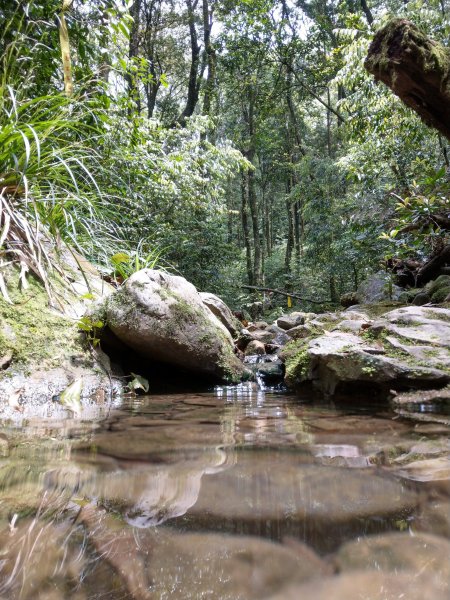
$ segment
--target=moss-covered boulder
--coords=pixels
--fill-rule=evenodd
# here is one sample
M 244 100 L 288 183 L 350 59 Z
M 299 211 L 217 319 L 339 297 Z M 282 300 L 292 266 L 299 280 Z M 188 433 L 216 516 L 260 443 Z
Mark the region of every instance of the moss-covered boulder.
M 234 353 L 233 341 L 229 332 L 224 326 L 205 305 L 195 287 L 183 278 L 165 273 L 157 270 L 143 269 L 130 277 L 120 290 L 108 297 L 104 306 L 108 327 L 120 340 L 140 355 L 154 361 L 166 363 L 220 380 L 237 381 L 246 376 L 247 372 L 244 366 Z
M 61 406 L 58 402 L 61 393 L 74 382 L 79 380 L 80 400 L 102 401 L 109 397 L 112 389 L 111 385 L 118 390 L 120 386 L 117 382 L 112 382 L 108 357 L 87 342 L 86 338 L 79 326 L 80 318 L 92 300 L 111 291 L 91 265 L 79 257 L 75 257 L 67 251 L 64 255 L 65 281 L 54 273 L 50 275 L 49 284 L 52 294 L 50 298 L 43 284 L 32 276 L 27 277 L 25 287 L 18 270 L 12 266 L 2 270 L 8 297 L 0 294 L 0 411 L 3 416 L 32 414 L 39 407 L 46 405 L 56 410 Z
M 332 331 L 326 331 L 321 335 L 293 341 L 284 348 L 282 355 L 286 364 L 286 382 L 291 387 L 297 388 L 308 381 L 322 392 L 332 395 L 339 391 L 361 391 L 362 386 L 372 390 L 430 388 L 442 386 L 450 382 L 450 309 L 409 306 L 390 311 L 379 318 L 355 321 L 359 328 L 349 331 L 346 313 L 341 313 L 341 320 L 334 326 Z

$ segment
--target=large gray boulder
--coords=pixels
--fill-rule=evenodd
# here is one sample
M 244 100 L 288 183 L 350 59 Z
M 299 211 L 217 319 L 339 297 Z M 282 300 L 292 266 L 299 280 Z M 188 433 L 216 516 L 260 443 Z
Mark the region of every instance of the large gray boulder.
M 392 283 L 391 276 L 390 274 L 383 271 L 380 271 L 364 281 L 358 286 L 357 295 L 360 303 L 365 304 L 369 304 L 389 300 L 398 300 L 403 290 L 399 287 Z
M 357 322 L 360 328 L 350 332 L 347 319 L 337 323 L 332 331 L 326 331 L 321 336 L 292 342 L 294 351 L 285 350 L 287 382 L 294 387 L 303 382 L 311 382 L 324 393 L 333 395 L 340 385 L 365 383 L 374 388 L 385 389 L 424 388 L 440 387 L 450 382 L 450 309 L 409 306 L 388 312 L 375 321 Z
M 105 306 L 107 324 L 114 334 L 123 342 L 142 356 L 155 361 L 171 364 L 191 371 L 208 375 L 220 380 L 237 381 L 246 373 L 246 369 L 234 353 L 233 342 L 230 333 L 206 306 L 196 288 L 184 278 L 156 270 L 143 269 L 130 277 L 119 291 L 108 297 Z

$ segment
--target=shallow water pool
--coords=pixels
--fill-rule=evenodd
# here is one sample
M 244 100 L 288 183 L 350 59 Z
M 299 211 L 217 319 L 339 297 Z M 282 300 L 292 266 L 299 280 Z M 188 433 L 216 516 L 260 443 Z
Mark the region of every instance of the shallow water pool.
M 384 407 L 372 408 L 362 402 L 341 408 L 330 403 L 308 403 L 290 395 L 263 393 L 248 385 L 206 393 L 147 396 L 127 400 L 94 420 L 30 418 L 19 425 L 4 421 L 0 441 L 0 599 L 202 599 L 321 598 L 334 599 L 447 598 L 450 572 L 450 484 L 448 415 L 421 411 L 399 414 Z

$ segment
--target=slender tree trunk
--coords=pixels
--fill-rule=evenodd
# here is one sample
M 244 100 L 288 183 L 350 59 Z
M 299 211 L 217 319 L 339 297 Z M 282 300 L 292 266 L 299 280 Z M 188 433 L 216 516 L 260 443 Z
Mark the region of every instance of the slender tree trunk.
M 249 203 L 252 225 L 253 238 L 254 256 L 254 261 L 253 270 L 254 276 L 253 280 L 256 286 L 261 283 L 262 267 L 262 259 L 261 244 L 259 228 L 259 215 L 256 192 L 255 185 L 255 174 L 253 170 L 248 172 L 248 181 Z
M 112 63 L 111 62 L 111 55 L 109 45 L 109 37 L 107 32 L 109 20 L 109 14 L 107 10 L 103 10 L 101 18 L 102 26 L 104 33 L 101 38 L 102 56 L 101 61 L 99 65 L 99 76 L 105 83 L 109 84 L 109 77 L 111 70 Z
M 327 139 L 328 157 L 333 158 L 331 129 L 332 123 L 331 112 L 328 107 L 327 110 Z M 327 100 L 329 105 L 331 104 L 330 91 L 329 87 L 327 87 Z
M 285 259 L 285 272 L 286 276 L 291 276 L 291 264 L 293 247 L 294 237 L 294 228 L 292 214 L 292 208 L 290 202 L 288 198 L 290 194 L 291 190 L 291 181 L 289 177 L 286 183 L 286 208 L 288 224 L 288 233 L 286 246 Z
M 255 185 L 255 170 L 249 170 L 247 175 L 248 181 L 248 200 L 252 225 L 254 258 L 253 263 L 253 280 L 257 286 L 261 281 L 262 265 L 261 244 L 259 226 L 259 213 Z M 244 112 L 244 118 L 248 127 L 249 143 L 248 148 L 245 153 L 246 157 L 252 165 L 255 165 L 255 157 L 256 153 L 255 142 L 255 116 L 254 112 L 255 106 L 255 93 L 253 88 L 249 88 L 248 93 L 248 104 Z
M 368 24 L 371 25 L 373 24 L 374 20 L 373 16 L 369 7 L 366 0 L 360 0 L 361 6 L 362 9 L 366 17 Z
M 141 109 L 141 103 L 138 83 L 139 79 L 137 74 L 133 71 L 135 60 L 138 56 L 139 52 L 139 36 L 140 22 L 141 0 L 134 0 L 134 1 L 130 8 L 130 14 L 133 19 L 133 23 L 131 29 L 129 43 L 129 55 L 130 69 L 126 77 L 129 97 L 132 104 L 134 103 L 137 113 L 140 113 Z M 133 109 L 129 108 L 129 113 L 131 113 Z
M 330 290 L 330 298 L 332 303 L 338 304 L 339 302 L 339 297 L 336 286 L 336 280 L 334 275 L 331 275 L 329 280 Z
M 300 226 L 299 203 L 295 202 L 292 207 L 293 213 L 294 240 L 294 246 L 296 259 L 298 264 L 300 259 L 301 253 L 301 245 Z
M 353 265 L 353 273 L 354 287 L 354 291 L 357 291 L 359 284 L 359 278 L 358 271 L 355 265 Z
M 271 224 L 272 217 L 271 212 L 271 208 L 268 195 L 264 189 L 263 201 L 264 219 L 264 243 L 265 251 L 267 256 L 271 256 L 272 252 L 272 222 Z
M 241 196 L 242 200 L 241 209 L 241 217 L 244 243 L 246 254 L 246 260 L 247 276 L 249 285 L 254 285 L 253 270 L 252 251 L 250 237 L 250 232 L 248 218 L 248 199 L 249 191 L 248 172 L 242 172 L 241 189 Z
M 444 160 L 446 167 L 450 167 L 450 163 L 448 153 L 447 147 L 441 136 L 442 135 L 438 135 L 439 145 L 443 155 Z
M 216 53 L 211 41 L 211 32 L 213 21 L 213 9 L 209 7 L 208 0 L 203 0 L 202 5 L 204 33 L 204 51 L 206 55 L 207 74 L 204 91 L 203 114 L 209 116 L 211 112 L 211 107 L 215 89 L 216 73 Z
M 187 9 L 191 50 L 191 61 L 188 82 L 188 91 L 186 105 L 180 117 L 179 122 L 184 125 L 186 118 L 187 118 L 193 115 L 199 98 L 199 87 L 198 76 L 200 61 L 200 47 L 198 43 L 198 38 L 195 20 L 195 10 L 199 0 L 186 0 Z

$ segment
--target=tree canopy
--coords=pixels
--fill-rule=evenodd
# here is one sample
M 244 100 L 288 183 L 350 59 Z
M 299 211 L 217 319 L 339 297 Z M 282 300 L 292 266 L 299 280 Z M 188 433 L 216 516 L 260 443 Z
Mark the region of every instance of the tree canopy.
M 100 0 L 12 0 L 1 5 L 0 78 L 0 282 L 2 265 L 13 260 L 45 281 L 53 266 L 42 234 L 56 248 L 65 241 L 95 264 L 111 280 L 121 281 L 138 268 L 155 265 L 182 274 L 202 290 L 218 293 L 236 307 L 264 293 L 257 288 L 276 289 L 326 303 L 338 303 L 341 294 L 354 290 L 366 275 L 406 256 L 421 263 L 449 246 L 449 140 L 423 123 L 416 113 L 366 71 L 363 64 L 375 32 L 395 19 L 411 21 L 424 37 L 437 41 L 448 55 L 450 12 L 446 0 Z

